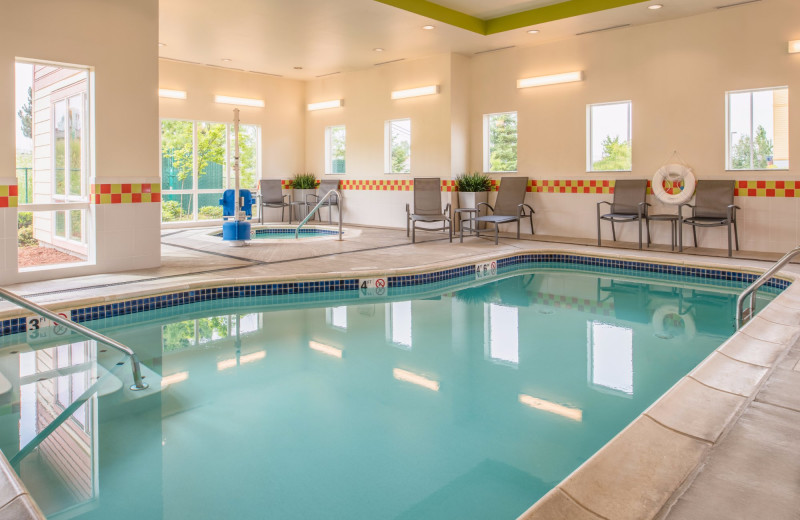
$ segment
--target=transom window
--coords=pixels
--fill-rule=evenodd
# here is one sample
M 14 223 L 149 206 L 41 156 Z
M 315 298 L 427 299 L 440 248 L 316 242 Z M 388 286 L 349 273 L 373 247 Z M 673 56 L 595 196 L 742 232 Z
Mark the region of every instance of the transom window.
M 789 169 L 788 87 L 780 87 L 755 90 L 728 92 L 726 96 L 727 157 L 726 162 L 728 170 L 744 170 Z
M 587 171 L 593 172 L 614 171 L 632 171 L 632 142 L 631 119 L 632 103 L 628 101 L 587 105 Z
M 325 137 L 325 174 L 344 174 L 346 171 L 345 154 L 346 144 L 346 133 L 344 124 L 337 126 L 331 126 L 326 128 Z
M 219 204 L 223 191 L 234 187 L 235 181 L 233 166 L 234 138 L 233 124 L 177 120 L 162 120 L 161 168 L 162 190 L 162 222 L 220 219 L 222 215 L 222 208 Z M 240 188 L 245 189 L 255 189 L 260 158 L 259 149 L 260 127 L 253 125 L 239 125 L 240 164 Z
M 483 123 L 484 161 L 484 172 L 517 172 L 517 112 L 507 112 L 484 115 Z

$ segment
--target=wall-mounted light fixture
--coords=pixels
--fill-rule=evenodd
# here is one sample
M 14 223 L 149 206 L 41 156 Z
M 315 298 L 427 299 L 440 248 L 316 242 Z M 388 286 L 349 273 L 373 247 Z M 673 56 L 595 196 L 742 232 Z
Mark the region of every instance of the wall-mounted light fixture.
M 344 100 L 340 99 L 333 100 L 313 103 L 309 103 L 307 106 L 309 111 L 322 110 L 324 109 L 339 108 L 343 106 L 343 101 Z
M 584 76 L 582 71 L 572 72 L 527 78 L 517 80 L 517 88 L 526 88 L 573 82 L 582 81 Z
M 788 52 L 791 53 L 800 53 L 800 40 L 795 40 L 793 41 L 789 41 L 788 44 Z
M 439 93 L 439 85 L 431 85 L 427 86 L 409 89 L 404 90 L 392 91 L 391 95 L 391 99 L 402 99 L 423 96 L 437 94 Z
M 159 89 L 158 92 L 159 97 L 177 99 L 187 99 L 187 92 L 185 91 L 166 89 Z
M 264 108 L 265 104 L 264 100 L 257 99 L 245 98 L 233 97 L 229 96 L 215 95 L 215 102 L 217 103 L 255 107 Z

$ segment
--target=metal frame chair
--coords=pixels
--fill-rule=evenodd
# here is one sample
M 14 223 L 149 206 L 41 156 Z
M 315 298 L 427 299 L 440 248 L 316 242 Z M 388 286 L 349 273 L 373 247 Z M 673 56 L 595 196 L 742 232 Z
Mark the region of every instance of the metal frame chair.
M 644 221 L 647 232 L 647 244 L 650 245 L 651 241 L 648 216 L 648 208 L 650 204 L 646 202 L 647 180 L 641 179 L 615 180 L 613 202 L 603 201 L 597 203 L 597 228 L 598 246 L 601 246 L 601 222 L 605 220 L 611 223 L 613 241 L 616 241 L 615 223 L 638 222 L 639 226 L 639 249 L 642 250 L 642 221 Z M 606 204 L 610 206 L 610 213 L 601 215 L 601 204 Z
M 260 200 L 259 204 L 260 208 L 259 215 L 261 224 L 263 224 L 263 208 L 281 208 L 281 222 L 283 221 L 285 208 L 289 206 L 289 202 L 286 202 L 287 195 L 282 193 L 282 189 L 281 180 L 277 179 L 265 179 L 259 181 L 259 196 Z
M 415 178 L 413 182 L 414 206 L 414 213 L 410 211 L 409 204 L 406 204 L 407 222 L 407 237 L 411 232 L 412 243 L 415 243 L 416 223 L 421 222 L 442 222 L 442 231 L 449 230 L 449 241 L 452 242 L 452 229 L 451 204 L 447 203 L 446 207 L 442 211 L 441 190 L 441 180 L 437 178 Z
M 310 194 L 306 196 L 306 205 L 312 208 L 318 203 L 321 198 L 331 190 L 339 190 L 339 179 L 329 179 L 320 181 L 317 194 Z M 325 201 L 318 211 L 318 220 L 322 220 L 320 212 L 323 207 L 327 206 L 329 209 L 329 224 L 332 224 L 332 206 L 337 206 L 337 211 L 341 211 L 339 204 L 339 198 L 337 195 L 333 195 Z M 308 199 L 313 198 L 313 201 Z
M 486 222 L 495 224 L 495 244 L 499 244 L 499 224 L 517 222 L 517 233 L 516 238 L 520 239 L 520 226 L 522 218 L 529 218 L 531 229 L 531 234 L 535 234 L 532 217 L 535 212 L 532 207 L 524 202 L 528 181 L 528 177 L 501 177 L 497 198 L 494 206 L 480 201 L 477 205 L 478 210 L 483 204 L 491 211 L 493 215 L 480 216 L 473 218 L 474 223 Z M 480 236 L 479 226 L 475 225 L 476 236 Z M 463 242 L 463 226 L 460 232 L 460 241 Z M 526 207 L 530 212 L 525 212 Z
M 678 209 L 679 223 L 679 251 L 683 252 L 683 224 L 687 224 L 692 226 L 694 242 L 694 247 L 698 247 L 696 227 L 712 227 L 727 226 L 728 238 L 728 257 L 732 257 L 732 241 L 731 226 L 733 226 L 736 250 L 739 250 L 738 230 L 736 219 L 736 210 L 741 208 L 734 204 L 735 188 L 735 180 L 700 180 L 697 184 L 694 205 L 688 203 L 680 205 Z M 687 218 L 683 218 L 683 207 L 692 207 L 692 215 Z

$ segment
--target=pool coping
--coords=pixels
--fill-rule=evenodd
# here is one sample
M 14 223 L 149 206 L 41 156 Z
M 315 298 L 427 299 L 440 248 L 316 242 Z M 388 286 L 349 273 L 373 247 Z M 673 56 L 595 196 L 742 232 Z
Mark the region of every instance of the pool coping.
M 777 365 L 777 361 L 800 337 L 798 320 L 787 319 L 784 310 L 800 312 L 800 284 L 794 283 L 800 276 L 783 270 L 772 278 L 789 285 L 754 318 L 733 335 L 605 445 L 518 518 L 523 519 L 637 519 L 655 518 L 701 466 L 712 448 L 733 425 Z M 348 273 L 307 274 L 291 276 L 257 276 L 224 278 L 211 283 L 204 281 L 171 284 L 155 289 L 134 289 L 121 294 L 64 300 L 46 306 L 55 312 L 70 310 L 80 322 L 160 308 L 158 297 L 180 293 L 197 293 L 190 302 L 179 300 L 171 306 L 210 300 L 254 296 L 250 287 L 271 284 L 289 291 L 272 294 L 293 294 L 307 292 L 329 292 L 318 284 L 328 283 L 336 290 L 357 289 L 359 278 L 394 277 L 395 287 L 433 283 L 474 272 L 477 264 L 496 262 L 499 267 L 504 260 L 538 256 L 591 258 L 610 267 L 626 268 L 630 265 L 649 265 L 674 271 L 695 270 L 705 278 L 715 278 L 720 273 L 759 276 L 765 269 L 695 261 L 669 261 L 665 259 L 554 248 L 545 250 L 521 249 L 513 253 L 487 255 L 421 267 L 355 271 Z M 12 480 L 0 482 L 0 496 L 9 489 L 25 489 L 5 459 L 0 457 L 0 471 Z M 31 315 L 26 311 L 10 309 L 0 312 L 0 337 L 5 323 Z M 109 308 L 112 313 L 75 315 L 76 308 L 97 308 Z M 141 307 L 119 306 L 132 298 L 148 302 Z M 224 293 L 237 285 L 241 291 Z M 764 356 L 765 346 L 770 349 L 771 356 Z M 31 510 L 41 515 L 34 503 Z M 0 520 L 5 510 L 0 505 Z

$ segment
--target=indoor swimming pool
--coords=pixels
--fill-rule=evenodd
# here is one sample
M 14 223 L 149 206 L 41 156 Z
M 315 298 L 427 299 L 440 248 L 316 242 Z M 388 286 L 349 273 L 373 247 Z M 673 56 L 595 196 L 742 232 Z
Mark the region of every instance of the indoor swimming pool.
M 0 337 L 0 369 L 14 388 L 3 396 L 0 435 L 3 451 L 49 518 L 106 519 L 330 518 L 343 519 L 515 519 L 612 438 L 733 333 L 735 301 L 746 282 L 546 261 L 534 267 L 523 263 L 460 276 L 432 277 L 424 285 L 413 285 L 415 275 L 395 277 L 384 291 L 380 283 L 326 292 L 299 292 L 211 300 L 103 318 L 91 309 L 79 315 L 85 324 L 135 349 L 152 389 L 138 393 L 127 391 L 128 365 L 119 354 L 56 328 Z M 759 295 L 761 307 L 780 290 L 766 287 Z

